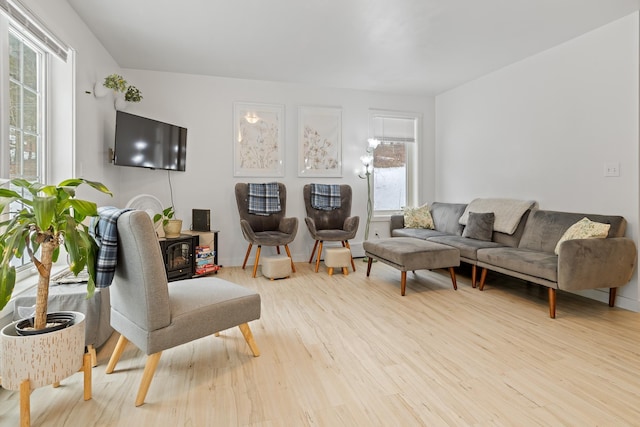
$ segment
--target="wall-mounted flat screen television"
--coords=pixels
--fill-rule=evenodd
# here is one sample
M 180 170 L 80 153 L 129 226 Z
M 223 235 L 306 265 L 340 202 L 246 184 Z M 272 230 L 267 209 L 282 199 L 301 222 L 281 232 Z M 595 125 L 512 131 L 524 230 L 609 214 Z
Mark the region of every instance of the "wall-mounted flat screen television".
M 120 111 L 117 111 L 116 120 L 115 142 L 114 165 L 129 166 L 178 171 L 185 171 L 186 165 L 186 148 L 187 132 L 186 128 Z

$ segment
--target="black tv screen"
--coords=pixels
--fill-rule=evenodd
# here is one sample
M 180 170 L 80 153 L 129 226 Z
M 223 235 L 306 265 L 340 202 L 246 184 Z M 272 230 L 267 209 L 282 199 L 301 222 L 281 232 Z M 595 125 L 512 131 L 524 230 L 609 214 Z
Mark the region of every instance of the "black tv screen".
M 186 128 L 120 111 L 117 111 L 116 120 L 114 165 L 129 166 L 157 169 L 180 171 L 185 171 L 186 163 L 186 146 L 187 132 Z

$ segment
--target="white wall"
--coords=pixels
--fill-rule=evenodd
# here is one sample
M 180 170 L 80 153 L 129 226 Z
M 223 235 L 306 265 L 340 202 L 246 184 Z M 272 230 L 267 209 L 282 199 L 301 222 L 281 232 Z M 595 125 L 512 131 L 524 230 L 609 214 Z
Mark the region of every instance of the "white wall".
M 113 73 L 119 73 L 143 91 L 144 100 L 127 108 L 129 112 L 188 127 L 188 145 L 187 172 L 173 172 L 171 176 L 178 215 L 189 225 L 192 208 L 211 209 L 213 227 L 220 229 L 220 260 L 223 265 L 240 265 L 247 247 L 241 235 L 233 191 L 234 183 L 250 179 L 233 177 L 232 106 L 235 101 L 285 104 L 286 110 L 286 175 L 281 180 L 286 183 L 289 191 L 288 215 L 298 217 L 300 221 L 298 236 L 291 247 L 295 260 L 307 260 L 312 242 L 304 224 L 304 208 L 301 196 L 302 186 L 314 179 L 297 177 L 297 151 L 296 134 L 298 105 L 342 107 L 343 179 L 315 179 L 326 183 L 342 182 L 351 184 L 355 191 L 353 214 L 360 216 L 363 221 L 366 213 L 366 185 L 356 175 L 368 136 L 368 112 L 369 108 L 415 112 L 423 115 L 423 144 L 419 154 L 428 167 L 420 172 L 422 198 L 429 201 L 434 192 L 434 97 L 391 96 L 377 93 L 286 84 L 134 70 L 122 70 L 65 0 L 24 0 L 25 4 L 63 41 L 76 51 L 75 117 L 76 149 L 75 164 L 65 170 L 74 171 L 76 176 L 103 182 L 114 192 L 113 200 L 86 188 L 80 196 L 96 198 L 99 204 L 122 206 L 133 196 L 143 193 L 153 194 L 169 205 L 169 190 L 166 172 L 113 166 L 109 161 L 108 150 L 113 147 L 115 119 L 112 97 L 95 98 L 92 93 L 94 83 Z M 362 223 L 353 251 L 358 251 L 364 228 Z M 385 222 L 379 226 L 385 234 L 388 227 Z M 267 180 L 256 178 L 254 183 Z
M 639 200 L 638 186 L 639 174 L 639 115 L 638 12 L 563 44 L 445 93 L 436 97 L 436 196 L 439 201 L 467 202 L 477 197 L 506 197 L 538 200 L 541 209 L 623 215 L 628 221 L 627 235 L 638 242 Z M 617 305 L 636 311 L 640 310 L 637 273 L 631 283 L 620 290 Z M 620 177 L 603 177 L 606 162 L 620 162 Z M 584 294 L 605 302 L 608 295 L 603 291 L 592 291 Z
M 112 105 L 108 105 L 105 101 L 95 98 L 92 93 L 94 83 L 103 79 L 108 74 L 120 72 L 120 68 L 110 55 L 65 0 L 49 0 L 45 2 L 33 0 L 23 0 L 24 4 L 59 38 L 75 51 L 75 87 L 66 86 L 66 90 L 75 91 L 75 166 L 72 159 L 68 159 L 71 164 L 64 169 L 70 173 L 63 176 L 54 176 L 55 182 L 73 175 L 102 182 L 116 193 L 118 184 L 117 173 L 108 162 L 106 139 L 114 127 L 115 117 Z M 80 189 L 81 197 L 89 197 L 103 204 L 113 203 L 113 200 L 91 189 Z M 56 132 L 56 135 L 71 138 L 71 132 Z M 56 111 L 52 120 L 67 116 Z M 68 142 L 53 141 L 54 145 L 68 144 Z
M 219 237 L 219 254 L 222 265 L 241 265 L 248 244 L 242 238 L 234 193 L 235 182 L 263 182 L 277 180 L 286 183 L 288 193 L 287 216 L 297 217 L 299 221 L 298 235 L 290 248 L 295 261 L 308 261 L 313 243 L 304 223 L 305 212 L 302 194 L 303 185 L 310 182 L 347 183 L 354 188 L 354 200 L 352 214 L 361 216 L 361 224 L 358 235 L 352 244 L 356 255 L 363 237 L 366 212 L 366 182 L 356 176 L 362 167 L 359 158 L 367 147 L 368 129 L 368 112 L 370 108 L 417 112 L 423 115 L 424 131 L 423 157 L 433 160 L 433 137 L 434 99 L 425 97 L 396 96 L 360 91 L 331 89 L 301 85 L 124 69 L 124 77 L 142 91 L 144 98 L 141 103 L 129 105 L 125 111 L 186 127 L 188 131 L 186 172 L 170 172 L 177 214 L 184 222 L 183 226 L 188 227 L 191 220 L 191 209 L 210 209 L 212 214 L 212 228 L 221 230 Z M 281 178 L 246 178 L 233 176 L 233 102 L 249 102 L 285 105 L 285 176 Z M 297 167 L 297 106 L 332 106 L 342 108 L 343 178 L 299 178 Z M 126 167 L 112 166 L 120 178 L 118 201 L 122 206 L 133 196 L 143 193 L 155 195 L 167 206 L 170 202 L 168 172 Z M 434 192 L 432 186 L 425 186 L 424 192 Z M 273 248 L 264 248 L 264 254 L 270 254 Z M 110 134 L 106 140 L 114 141 Z

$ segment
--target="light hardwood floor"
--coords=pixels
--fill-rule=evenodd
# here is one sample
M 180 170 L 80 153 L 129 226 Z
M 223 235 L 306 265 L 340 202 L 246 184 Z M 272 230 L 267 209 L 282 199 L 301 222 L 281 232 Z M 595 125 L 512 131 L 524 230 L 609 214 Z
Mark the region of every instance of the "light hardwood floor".
M 117 337 L 113 337 L 98 352 L 99 365 L 93 369 L 93 400 L 82 400 L 82 374 L 75 374 L 56 389 L 47 387 L 35 390 L 31 397 L 32 426 L 462 426 L 640 426 L 640 315 L 559 291 L 557 320 L 549 319 L 545 289 L 495 275 L 489 275 L 484 293 L 472 288 L 464 270 L 459 274 L 458 291 L 453 291 L 447 270 L 409 272 L 406 297 L 399 296 L 400 272 L 380 263 L 374 264 L 371 278 L 365 277 L 366 265 L 357 259 L 357 273 L 327 275 L 325 266 L 316 274 L 312 264 L 297 263 L 298 272 L 289 279 L 270 281 L 260 276 L 252 280 L 251 269 L 223 268 L 217 276 L 257 290 L 262 296 L 262 318 L 250 324 L 262 356 L 253 358 L 238 328 L 164 352 L 144 405 L 136 409 L 134 401 L 144 364 L 144 354 L 129 345 L 113 375 L 103 374 Z M 19 425 L 18 393 L 0 390 L 0 426 Z

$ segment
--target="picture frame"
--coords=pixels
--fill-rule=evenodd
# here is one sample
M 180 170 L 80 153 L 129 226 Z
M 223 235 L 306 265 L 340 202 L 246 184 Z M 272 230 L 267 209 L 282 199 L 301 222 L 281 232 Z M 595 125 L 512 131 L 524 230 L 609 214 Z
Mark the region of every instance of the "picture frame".
M 283 177 L 285 169 L 284 153 L 285 133 L 284 124 L 285 105 L 235 102 L 233 112 L 234 177 Z
M 299 106 L 298 111 L 298 177 L 342 177 L 342 109 L 335 107 L 321 107 Z

